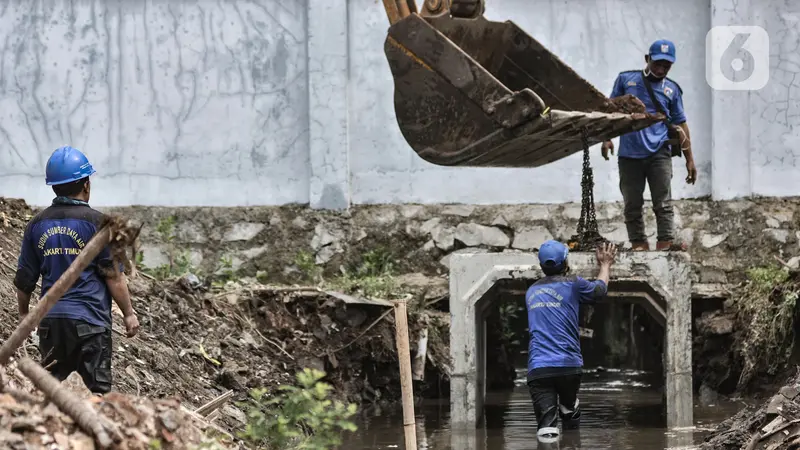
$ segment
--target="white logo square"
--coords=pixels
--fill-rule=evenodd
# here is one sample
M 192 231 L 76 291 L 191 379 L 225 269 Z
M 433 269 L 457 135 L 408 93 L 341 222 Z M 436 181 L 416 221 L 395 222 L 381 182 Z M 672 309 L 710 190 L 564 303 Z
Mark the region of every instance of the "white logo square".
M 770 76 L 769 59 L 770 46 L 768 32 L 759 26 L 718 26 L 712 28 L 706 35 L 706 80 L 711 88 L 717 90 L 758 90 L 766 86 Z

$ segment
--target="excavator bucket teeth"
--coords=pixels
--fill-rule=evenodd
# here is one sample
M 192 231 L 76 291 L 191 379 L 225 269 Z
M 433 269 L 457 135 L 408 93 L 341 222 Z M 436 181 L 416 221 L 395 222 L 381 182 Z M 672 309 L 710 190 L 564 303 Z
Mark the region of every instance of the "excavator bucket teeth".
M 446 166 L 499 167 L 539 167 L 583 150 L 584 132 L 590 145 L 647 127 L 663 118 L 658 115 L 646 114 L 644 104 L 632 97 L 610 100 L 535 40 L 511 22 L 490 22 L 481 16 L 476 19 L 461 19 L 446 15 L 424 18 L 417 14 L 412 14 L 391 25 L 384 47 L 394 80 L 394 98 L 396 118 L 404 138 L 420 157 L 431 163 Z

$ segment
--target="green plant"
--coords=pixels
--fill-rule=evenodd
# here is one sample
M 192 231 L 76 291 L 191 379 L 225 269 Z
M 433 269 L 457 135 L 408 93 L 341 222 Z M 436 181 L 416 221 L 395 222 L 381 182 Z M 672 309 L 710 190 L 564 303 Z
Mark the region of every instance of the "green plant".
M 511 344 L 517 344 L 518 342 L 514 340 L 516 333 L 512 325 L 512 323 L 518 316 L 521 309 L 518 299 L 512 297 L 509 302 L 508 300 L 498 306 L 498 311 L 502 328 L 502 336 L 503 340 Z
M 161 280 L 176 276 L 181 276 L 194 269 L 187 251 L 179 249 L 175 242 L 176 240 L 175 227 L 177 223 L 177 217 L 173 215 L 161 219 L 157 225 L 156 230 L 161 240 L 166 246 L 166 251 L 168 259 L 168 263 L 159 266 L 155 268 L 145 268 L 141 270 L 157 279 Z M 136 265 L 140 267 L 143 259 L 142 251 L 136 254 Z
M 794 348 L 794 325 L 797 301 L 800 296 L 800 283 L 785 269 L 774 266 L 753 268 L 747 271 L 747 283 L 734 295 L 734 304 L 737 310 L 737 318 L 741 331 L 737 338 L 737 346 L 742 362 L 743 368 L 736 389 L 743 390 L 758 372 L 765 372 L 773 376 L 779 369 L 785 367 Z
M 392 255 L 382 248 L 377 248 L 363 254 L 360 262 L 356 267 L 349 270 L 344 270 L 341 276 L 331 282 L 333 286 L 348 293 L 354 293 L 359 292 L 368 297 L 374 297 L 387 299 L 394 297 L 398 294 L 398 286 L 393 275 L 394 267 L 392 261 Z
M 333 387 L 322 381 L 326 373 L 316 370 L 307 368 L 296 374 L 297 386 L 280 386 L 277 397 L 266 400 L 267 389 L 255 389 L 250 392 L 251 400 L 242 406 L 247 410 L 248 424 L 238 436 L 253 447 L 270 450 L 327 450 L 342 444 L 341 432 L 358 430 L 356 425 L 349 420 L 356 412 L 356 404 L 346 405 L 338 401 L 333 402 L 328 397 Z
M 236 272 L 233 268 L 233 258 L 229 256 L 223 256 L 220 258 L 220 262 L 219 269 L 220 273 L 217 278 L 212 284 L 217 287 L 224 285 L 229 281 L 234 281 L 237 277 Z
M 307 251 L 301 250 L 295 257 L 294 264 L 299 270 L 304 281 L 318 283 L 322 281 L 322 270 L 316 263 L 314 255 Z

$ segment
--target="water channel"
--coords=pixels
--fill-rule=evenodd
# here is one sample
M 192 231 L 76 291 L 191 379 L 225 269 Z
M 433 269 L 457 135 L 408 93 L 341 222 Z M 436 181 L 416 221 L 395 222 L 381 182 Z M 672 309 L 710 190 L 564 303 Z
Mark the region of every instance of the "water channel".
M 581 390 L 580 398 L 583 415 L 580 430 L 566 430 L 557 444 L 546 444 L 537 442 L 535 417 L 525 381 L 525 369 L 519 370 L 513 391 L 487 394 L 487 403 L 484 414 L 485 422 L 477 431 L 478 441 L 476 448 L 483 450 L 585 449 L 654 450 L 677 448 L 689 449 L 702 442 L 705 435 L 718 423 L 734 414 L 747 405 L 741 402 L 719 402 L 713 405 L 696 405 L 694 411 L 695 425 L 694 429 L 667 432 L 662 417 L 661 392 L 650 385 L 654 375 L 645 372 L 613 369 L 597 371 L 587 368 Z M 404 449 L 402 412 L 399 408 L 390 410 L 376 410 L 359 418 L 357 432 L 349 435 L 341 448 L 350 450 L 373 449 Z M 449 425 L 449 400 L 426 400 L 416 406 L 417 442 L 419 450 L 453 450 Z

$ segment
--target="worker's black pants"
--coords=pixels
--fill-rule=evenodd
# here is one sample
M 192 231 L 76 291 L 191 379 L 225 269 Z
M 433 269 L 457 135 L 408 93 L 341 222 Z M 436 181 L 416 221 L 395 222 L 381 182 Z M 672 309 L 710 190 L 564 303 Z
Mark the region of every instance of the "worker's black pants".
M 72 372 L 77 371 L 90 391 L 99 395 L 111 391 L 112 379 L 111 365 L 112 347 L 111 328 L 93 325 L 79 320 L 60 318 L 44 318 L 38 327 L 39 347 L 42 358 L 42 366 L 46 367 L 52 375 L 61 381 L 65 380 Z
M 571 374 L 569 375 L 557 375 L 533 379 L 528 381 L 529 391 L 533 402 L 538 428 L 557 427 L 559 416 L 563 421 L 562 427 L 566 429 L 578 427 L 581 415 L 577 396 L 581 382 L 581 374 Z
M 664 147 L 649 157 L 642 159 L 619 157 L 618 161 L 620 182 L 619 183 L 624 202 L 624 215 L 629 241 L 634 242 L 643 242 L 647 241 L 643 216 L 645 182 L 649 185 L 657 226 L 657 240 L 662 241 L 672 241 L 674 237 L 674 215 L 671 194 L 671 183 L 673 174 L 671 153 L 668 147 Z

